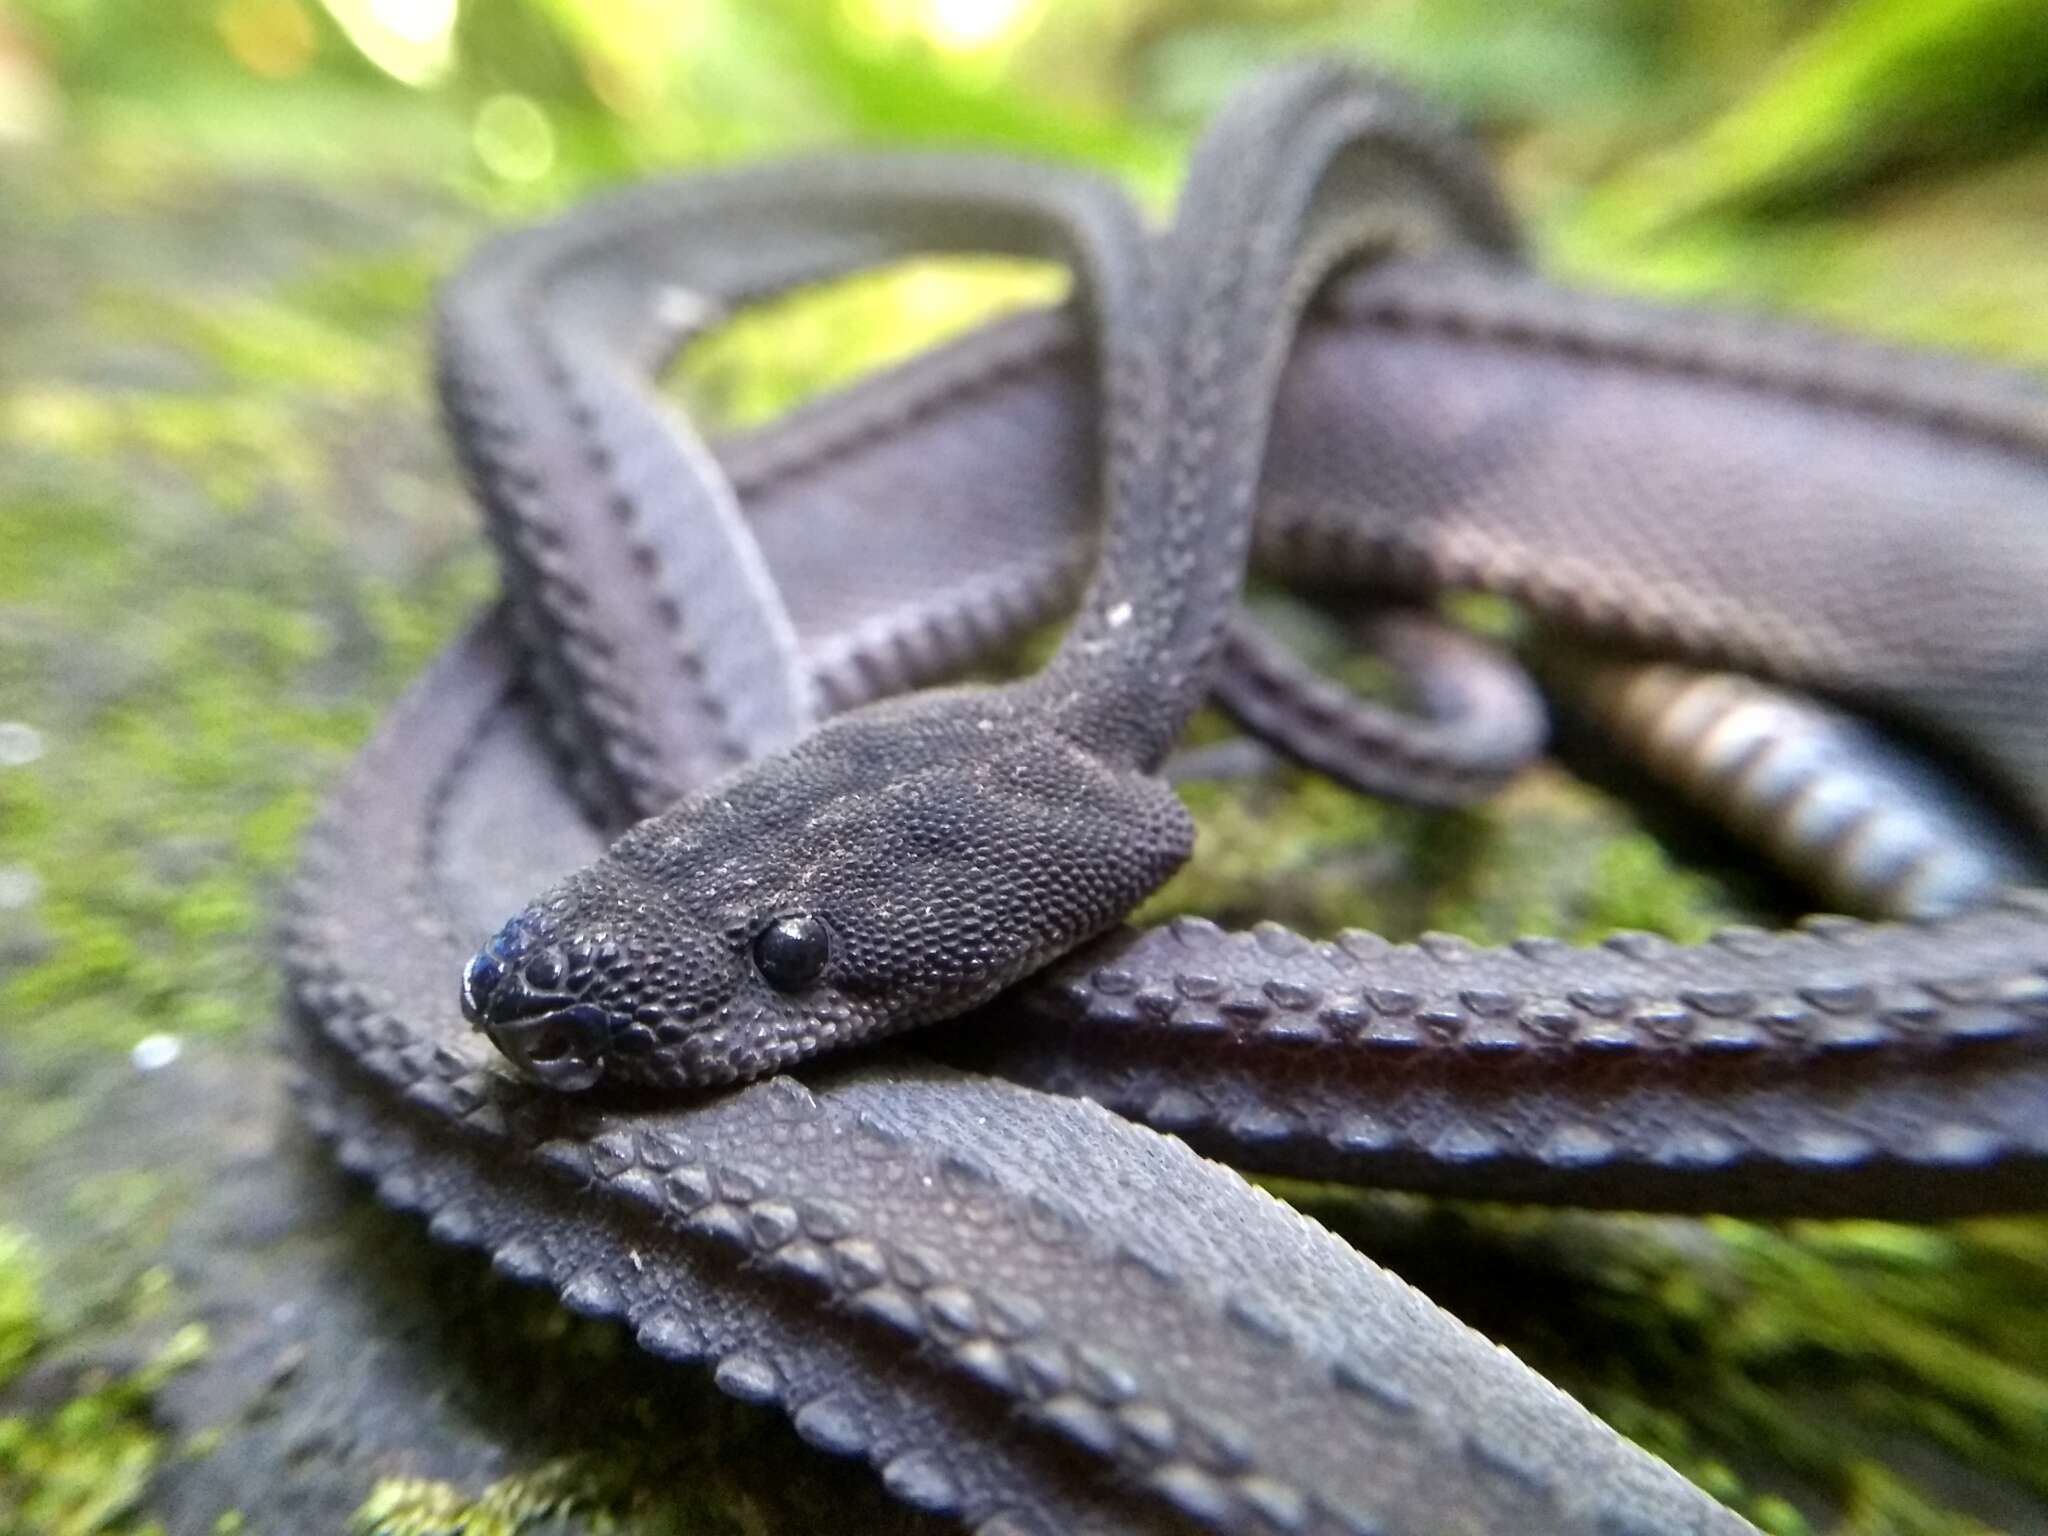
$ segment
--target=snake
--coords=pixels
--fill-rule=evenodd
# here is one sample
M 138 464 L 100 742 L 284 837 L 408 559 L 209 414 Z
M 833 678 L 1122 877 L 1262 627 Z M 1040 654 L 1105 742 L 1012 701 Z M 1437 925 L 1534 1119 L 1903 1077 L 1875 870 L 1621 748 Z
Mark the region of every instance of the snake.
M 510 1071 L 464 1026 L 449 982 L 507 900 L 601 854 L 606 776 L 705 776 L 801 727 L 813 697 L 840 709 L 952 671 L 1058 607 L 1087 544 L 1091 388 L 1070 314 L 1006 321 L 732 445 L 690 491 L 716 514 L 681 541 L 638 501 L 710 452 L 621 393 L 647 361 L 649 300 L 714 288 L 720 271 L 755 293 L 991 229 L 990 203 L 1029 179 L 960 170 L 977 217 L 903 222 L 833 169 L 646 188 L 491 254 L 444 308 L 444 386 L 504 500 L 509 599 L 434 667 L 353 769 L 310 839 L 287 936 L 307 1118 L 390 1200 L 674 1359 L 710 1359 L 728 1391 L 785 1407 L 813 1444 L 871 1459 L 899 1498 L 988 1530 L 1515 1530 L 1720 1531 L 1747 1527 L 1381 1271 L 1191 1150 L 1411 1187 L 1648 1206 L 1907 1212 L 2035 1203 L 2042 1169 L 2043 905 L 2017 892 L 1938 920 L 1731 931 L 1689 948 L 1627 934 L 1594 949 L 1224 932 L 1198 920 L 1102 937 L 928 1036 L 955 1064 L 899 1047 L 682 1099 L 560 1092 Z M 1263 269 L 1265 370 L 1232 362 L 1216 410 L 1249 412 L 1195 476 L 1248 512 L 1262 564 L 1395 586 L 1491 585 L 1574 627 L 1764 670 L 1909 721 L 1952 743 L 2024 807 L 2041 743 L 2020 695 L 2040 630 L 2023 599 L 2045 556 L 2024 515 L 2043 461 L 2040 396 L 2000 375 L 1833 340 L 1558 293 L 1512 268 L 1439 256 L 1379 263 L 1327 286 L 1291 355 L 1272 339 L 1309 295 L 1284 258 Z M 1401 93 L 1314 69 L 1266 87 L 1232 122 L 1257 145 L 1303 102 L 1328 105 L 1404 173 L 1453 139 Z M 1962 509 L 1971 521 L 1910 572 L 1912 599 L 1860 587 L 1900 520 Z M 1132 676 L 1185 716 L 1236 576 L 1215 556 L 1204 636 Z M 685 615 L 704 564 L 736 575 L 732 651 Z M 720 939 L 763 970 L 812 948 L 777 912 Z M 1170 283 L 1157 336 L 1202 334 L 1216 299 Z M 1124 598 L 1094 586 L 1069 646 L 1115 637 Z M 1828 560 L 1751 560 L 1759 526 L 1827 548 Z M 1294 176 L 1209 181 L 1216 197 L 1312 196 Z M 1156 716 L 1116 749 L 1149 771 L 1173 734 Z M 598 501 L 588 548 L 566 524 L 563 483 Z M 829 232 L 763 277 L 760 258 L 817 221 Z M 876 178 L 899 190 L 950 172 L 912 161 Z M 1441 178 L 1408 176 L 1395 190 L 1441 198 Z M 1217 239 L 1201 203 L 1175 229 Z M 1965 573 L 1970 617 L 1938 580 Z
M 1078 613 L 1047 667 L 1029 679 L 995 686 L 921 690 L 846 712 L 634 826 L 602 859 L 534 900 L 482 948 L 464 975 L 464 1009 L 507 1057 L 550 1086 L 585 1090 L 599 1081 L 695 1087 L 776 1071 L 811 1053 L 954 1017 L 1111 927 L 1175 872 L 1193 850 L 1193 821 L 1157 772 L 1199 701 L 1242 577 L 1271 391 L 1296 315 L 1328 271 L 1423 215 L 1420 187 L 1438 188 L 1473 240 L 1504 242 L 1505 218 L 1484 178 L 1414 134 L 1396 147 L 1380 127 L 1380 103 L 1335 73 L 1245 96 L 1198 156 L 1155 277 L 1140 222 L 1118 193 L 1071 197 L 1051 230 L 1065 236 L 1100 352 L 1102 547 Z

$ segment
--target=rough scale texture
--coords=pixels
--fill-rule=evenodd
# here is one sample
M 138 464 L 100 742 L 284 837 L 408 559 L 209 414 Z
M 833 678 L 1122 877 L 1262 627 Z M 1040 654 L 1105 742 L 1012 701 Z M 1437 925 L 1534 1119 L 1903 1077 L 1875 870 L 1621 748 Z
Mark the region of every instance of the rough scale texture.
M 1129 760 L 1058 726 L 1046 695 L 1015 686 L 927 693 L 830 722 L 787 752 L 766 757 L 644 823 L 601 860 L 549 891 L 504 925 L 464 973 L 463 1006 L 503 1051 L 541 1082 L 578 1090 L 603 1079 L 674 1086 L 758 1075 L 815 1050 L 956 1013 L 1109 925 L 1185 859 L 1193 828 L 1176 799 Z M 1067 254 L 1099 319 L 1098 363 L 1118 451 L 1104 493 L 1127 516 L 1151 515 L 1150 451 L 1159 423 L 1162 360 L 1151 323 L 1150 251 L 1133 209 L 1108 184 L 1048 174 L 1014 195 L 983 198 L 1024 232 L 981 236 L 1003 249 L 1051 246 Z M 877 192 L 877 219 L 906 194 L 900 169 L 829 164 L 811 175 L 736 180 L 690 201 L 690 211 L 744 232 L 754 202 L 793 220 L 809 198 L 849 184 Z M 470 398 L 489 389 L 458 362 L 443 377 L 460 433 Z M 908 209 L 948 211 L 963 238 L 962 208 L 910 175 Z M 568 510 L 540 503 L 512 517 L 511 537 L 550 529 Z M 604 222 L 643 227 L 650 199 L 643 188 Z M 747 636 L 722 633 L 723 654 L 748 662 Z M 527 627 L 544 635 L 549 602 L 538 592 L 520 604 L 544 616 Z M 985 187 L 993 173 L 954 167 L 954 183 Z M 696 522 L 680 507 L 669 521 L 688 530 Z M 450 316 L 475 280 L 456 284 Z
M 1983 770 L 2040 825 L 2048 824 L 2048 716 L 2035 706 L 2028 660 L 2048 650 L 2048 551 L 2035 510 L 2048 495 L 2048 399 L 2033 380 L 1793 327 L 1561 291 L 1535 277 L 1446 259 L 1383 265 L 1336 284 L 1286 370 L 1264 473 L 1253 556 L 1262 569 L 1327 591 L 1485 589 L 1515 597 L 1545 621 L 1586 636 L 1722 661 L 1846 699 L 1933 736 Z M 834 708 L 928 681 L 1057 612 L 1086 542 L 1088 397 L 1062 317 L 1031 316 L 992 327 L 729 446 L 722 454 L 779 584 L 814 594 L 793 616 L 825 661 L 821 685 Z M 977 489 L 1002 485 L 1005 516 L 979 516 Z M 1928 557 L 1898 562 L 1901 539 Z
M 1195 160 L 1179 215 L 1155 262 L 1134 213 L 1106 189 L 1081 181 L 1013 208 L 1046 244 L 1064 242 L 1100 331 L 1102 550 L 1076 620 L 1042 675 L 1004 686 L 928 691 L 847 714 L 642 823 L 594 864 L 535 899 L 494 935 L 463 976 L 464 1009 L 522 1071 L 566 1091 L 613 1083 L 699 1085 L 759 1075 L 811 1053 L 955 1015 L 1106 929 L 1166 879 L 1192 849 L 1193 825 L 1156 771 L 1207 687 L 1208 671 L 1239 588 L 1273 391 L 1301 308 L 1332 269 L 1395 246 L 1448 238 L 1506 247 L 1510 225 L 1482 169 L 1410 98 L 1325 65 L 1280 72 L 1224 112 Z M 443 372 L 459 432 L 466 431 L 464 367 Z M 815 176 L 793 171 L 780 195 L 799 206 Z M 511 545 L 544 514 L 529 509 L 512 517 Z M 693 525 L 694 506 L 678 505 L 672 521 Z M 514 607 L 548 606 L 538 591 Z
M 912 1064 L 659 1110 L 567 1106 L 499 1079 L 452 1015 L 447 969 L 513 893 L 587 859 L 598 844 L 551 770 L 502 645 L 484 636 L 447 658 L 362 763 L 313 846 L 290 958 L 307 1033 L 311 1114 L 393 1202 L 434 1210 L 438 1236 L 489 1245 L 504 1268 L 555 1285 L 574 1305 L 630 1318 L 651 1349 L 717 1358 L 728 1391 L 785 1404 L 820 1446 L 869 1455 L 899 1496 L 1003 1530 L 1190 1519 L 1220 1529 L 1522 1530 L 1540 1506 L 1548 1528 L 1625 1532 L 1739 1529 L 1739 1524 L 1354 1257 L 1287 1271 L 1289 1286 L 1232 1291 L 1230 1280 L 1324 1241 L 1239 1183 L 1103 1116 Z M 1724 522 L 1796 511 L 1815 492 L 1860 499 L 1878 528 L 1823 520 L 1825 536 L 1869 549 L 1902 504 L 1993 520 L 2042 483 L 2028 399 L 2002 383 L 1769 333 L 1699 332 L 1645 310 L 1562 298 L 1511 277 L 1412 267 L 1350 284 L 1289 369 L 1261 536 L 1269 552 L 1394 585 L 1485 577 L 1564 618 L 1740 651 L 1727 605 L 1673 603 L 1669 586 L 1577 586 L 1615 519 L 1655 537 L 1641 494 L 1645 466 L 1679 464 L 1672 490 Z M 985 334 L 788 422 L 729 458 L 814 675 L 834 704 L 880 693 L 974 658 L 1059 602 L 1083 532 L 1085 391 L 1063 361 L 1064 323 L 1029 319 Z M 1695 1206 L 1775 1186 L 1790 1206 L 1885 1208 L 1889 1186 L 1861 1178 L 1830 1185 L 1826 1144 L 1763 1150 L 1817 1177 L 1755 1183 L 1715 1156 L 1666 1157 L 1603 1129 L 1605 1067 L 1579 1068 L 1596 1053 L 1534 1040 L 1520 1055 L 1558 1063 L 1543 1085 L 1596 1155 L 1544 1163 L 1543 1193 Z M 1673 1010 L 1622 1008 L 1635 1054 L 1677 1058 L 1667 1102 L 1682 1115 L 1714 1107 L 1707 1051 L 1669 1045 L 1717 1008 L 1769 1030 L 1711 985 L 1735 944 L 1689 950 L 1624 944 L 1617 952 L 1522 960 L 1610 985 L 1623 956 L 1643 998 L 1698 987 Z M 1917 1016 L 1944 1055 L 2013 1051 L 2022 1098 L 2037 1042 L 2037 913 L 2020 905 L 1967 986 L 2014 983 Z M 936 1277 L 991 1263 L 1067 1349 L 1049 1373 L 934 1347 L 967 1311 Z M 1148 1325 L 1183 1330 L 1165 1365 L 1193 1374 L 1126 1383 L 1111 1369 L 1067 1404 L 1085 1342 L 1129 1370 L 1115 1266 L 1179 1273 L 1136 1238 L 1185 1255 L 1191 1284 L 1147 1303 Z M 1439 515 L 1375 536 L 1371 483 L 1353 480 L 1300 499 L 1333 423 L 1363 441 L 1403 444 Z M 1302 941 L 1278 931 L 1237 939 L 1196 927 L 1175 933 L 1172 976 L 1208 974 L 1298 1014 Z M 837 1120 L 843 1090 L 919 1148 L 877 1159 L 895 1197 L 816 1146 L 777 1180 L 778 1125 Z M 1384 957 L 1456 1040 L 1492 1041 L 1504 986 L 1469 986 L 1473 956 L 1428 950 Z M 863 1231 L 905 1222 L 931 1241 L 930 1263 L 899 1273 L 887 1247 L 820 1269 L 803 1202 L 838 1191 Z M 1829 981 L 1838 955 L 1810 976 L 1795 948 L 1769 984 L 1815 991 L 1816 1045 L 1903 1027 Z M 1983 1189 L 2038 1160 L 2038 1141 L 1960 1144 L 1928 1115 L 1905 1126 L 1917 1165 L 1960 1161 Z M 1740 592 L 1753 575 L 1709 540 L 1645 557 L 1711 591 Z M 1775 1053 L 1785 1106 L 1826 1111 L 1831 1048 Z M 1878 1041 L 1866 1081 L 1911 1097 L 1928 1055 Z M 1094 974 L 1039 998 L 1051 1017 L 1146 990 Z M 1506 465 L 1531 476 L 1537 514 L 1517 533 L 1526 504 L 1455 494 Z M 958 1185 L 1017 1191 L 1026 1216 L 984 1229 L 947 1173 Z M 1281 1062 L 1307 1032 L 1288 1025 L 1239 1042 L 1243 1067 Z M 1471 1141 L 1428 1139 L 1419 1167 L 1472 1167 Z M 1488 1086 L 1440 1067 L 1451 1107 L 1484 1111 Z M 1203 1416 L 1195 1439 L 1141 1410 L 1157 1396 Z M 1080 1233 L 1051 1245 L 1098 1266 L 1071 1290 L 1042 1233 Z M 1244 1146 L 1274 1145 L 1273 1117 L 1227 1117 Z M 2011 767 L 2030 750 L 1992 732 L 1979 757 Z M 1767 581 L 1750 614 L 1798 618 Z M 1912 956 L 1897 934 L 1878 932 L 1863 957 Z M 1845 689 L 1867 673 L 1851 643 L 1835 661 Z M 1310 1421 L 1293 1423 L 1281 1380 L 1300 1384 Z M 643 1132 L 683 1132 L 687 1152 L 657 1141 L 652 1165 Z M 1438 1064 L 1489 1054 L 1423 1042 Z M 695 705 L 655 694 L 687 732 Z M 2015 535 L 2010 570 L 2045 556 Z M 1238 1443 L 1210 1420 L 1260 1426 Z M 1328 1362 L 1318 1387 L 1290 1361 Z M 845 1310 L 874 1291 L 872 1319 Z M 1340 1008 L 1320 1029 L 1359 1024 Z
M 1044 977 L 1021 1008 L 961 1025 L 950 1050 L 972 1065 L 1057 1091 L 1082 1094 L 1247 1167 L 1449 1193 L 1625 1206 L 1933 1217 L 2035 1204 L 2048 1174 L 2048 903 L 2027 892 L 1945 924 L 1879 925 L 1821 919 L 1792 934 L 1737 928 L 1690 949 L 1647 934 L 1617 934 L 1595 949 L 1534 938 L 1491 950 L 1445 934 L 1398 946 L 1357 931 L 1313 944 L 1273 924 L 1235 935 L 1193 918 L 1100 945 Z
M 1536 1504 L 1559 1532 L 1732 1532 L 1747 1528 L 1513 1361 L 1281 1204 L 1178 1145 L 1086 1105 L 904 1059 L 663 1107 L 606 1106 L 513 1081 L 446 1003 L 445 977 L 488 905 L 591 844 L 513 687 L 504 638 L 491 625 L 444 656 L 353 769 L 314 835 L 288 941 L 307 1117 L 387 1202 L 421 1213 L 438 1239 L 485 1248 L 504 1273 L 554 1286 L 576 1311 L 622 1318 L 654 1354 L 714 1365 L 721 1387 L 750 1401 L 780 1404 L 821 1450 L 868 1457 L 897 1496 L 993 1535 L 1186 1528 L 1305 1533 L 1437 1529 L 1444 1487 L 1457 1484 L 1467 1528 L 1508 1531 Z M 523 849 L 491 848 L 473 832 L 510 811 L 535 833 Z

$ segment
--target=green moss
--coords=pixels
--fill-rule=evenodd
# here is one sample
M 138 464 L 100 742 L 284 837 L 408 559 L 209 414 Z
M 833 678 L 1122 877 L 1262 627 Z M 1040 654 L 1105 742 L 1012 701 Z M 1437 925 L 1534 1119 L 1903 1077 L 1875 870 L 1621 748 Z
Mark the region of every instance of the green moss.
M 62 1404 L 47 1413 L 0 1415 L 0 1529 L 38 1536 L 147 1536 L 157 1528 L 143 1518 L 142 1497 L 148 1478 L 166 1450 L 150 1419 L 150 1398 L 171 1375 L 199 1361 L 208 1349 L 205 1328 L 193 1324 L 178 1328 L 140 1368 L 118 1375 L 93 1366 L 72 1367 L 75 1379 Z M 23 1232 L 0 1226 L 0 1390 L 18 1378 L 36 1359 L 49 1357 L 66 1342 L 71 1330 L 45 1307 L 44 1260 Z M 131 1324 L 160 1312 L 169 1279 L 152 1268 L 121 1288 L 114 1314 Z M 95 1226 L 128 1220 L 133 1212 L 106 1208 L 110 1187 L 104 1183 L 79 1191 L 76 1203 Z M 149 1194 L 138 1182 L 116 1197 L 120 1203 Z
M 314 311 L 288 293 L 274 297 L 213 294 L 191 299 L 151 291 L 110 293 L 100 297 L 90 322 L 106 337 L 176 347 L 213 365 L 228 383 L 272 392 L 305 389 L 330 397 L 352 398 L 390 390 L 388 349 L 375 337 Z
M 1585 942 L 1624 928 L 1653 931 L 1682 942 L 1698 942 L 1734 916 L 1734 907 L 1715 881 L 1675 862 L 1665 847 L 1642 833 L 1630 833 L 1604 840 L 1598 847 L 1583 914 L 1573 935 Z
M 105 396 L 62 385 L 42 385 L 25 390 L 7 406 L 7 435 L 24 446 L 54 450 L 83 459 L 157 457 L 186 469 L 209 500 L 227 509 L 245 507 L 258 489 L 283 477 L 294 479 L 303 489 L 316 475 L 317 461 L 307 453 L 294 414 L 283 401 L 252 397 L 207 398 L 166 395 Z
M 1412 1279 L 1439 1301 L 1573 1393 L 1603 1418 L 1775 1534 L 1978 1536 L 1988 1516 L 1972 1514 L 1966 1467 L 2039 1498 L 2048 1486 L 2048 1222 L 2023 1219 L 1981 1220 L 1927 1228 L 1867 1222 L 1761 1224 L 1718 1217 L 1705 1222 L 1446 1204 L 1277 1180 L 1277 1191 Z
M 0 773 L 0 863 L 31 867 L 43 890 L 33 910 L 39 951 L 0 980 L 17 1043 L 74 1051 L 126 1045 L 149 1031 L 213 1033 L 266 1019 L 273 987 L 258 945 L 315 791 L 366 732 L 377 706 L 433 652 L 484 589 L 481 554 L 425 572 L 400 591 L 379 578 L 366 582 L 359 616 L 337 607 L 333 571 L 343 555 L 319 522 L 291 528 L 268 513 L 221 515 L 218 474 L 274 495 L 299 476 L 291 460 L 218 428 L 224 418 L 194 407 L 189 440 L 129 430 L 151 416 L 140 405 L 123 413 L 30 411 L 29 445 L 81 461 L 49 475 L 40 494 L 6 500 L 0 515 L 27 532 L 20 560 L 0 563 L 0 596 L 49 640 L 16 648 L 0 668 L 12 713 L 36 721 L 47 747 L 39 762 Z M 113 503 L 90 466 L 100 455 L 137 456 L 175 484 L 200 459 L 187 495 L 212 509 L 192 523 Z M 380 681 L 338 692 L 318 681 L 344 662 L 360 672 L 365 645 Z
M 603 1506 L 605 1491 L 576 1460 L 553 1461 L 536 1471 L 498 1481 L 473 1498 L 448 1484 L 422 1479 L 388 1479 L 380 1483 L 351 1520 L 353 1536 L 519 1536 L 540 1521 L 596 1512 Z M 599 1522 L 596 1529 L 610 1529 L 610 1522 Z
M 114 1377 L 88 1369 L 66 1402 L 49 1414 L 0 1418 L 0 1508 L 16 1511 L 24 1529 L 42 1536 L 146 1536 L 160 1528 L 144 1518 L 143 1493 L 164 1449 L 149 1417 L 149 1399 L 171 1375 L 203 1358 L 208 1344 L 204 1328 L 194 1323 L 177 1331 L 148 1363 L 131 1374 Z
M 118 515 L 102 501 L 46 495 L 26 495 L 0 503 L 0 519 L 10 532 L 8 558 L 0 563 L 0 601 L 20 602 L 54 587 L 94 586 L 113 579 L 121 565 Z M 37 446 L 36 430 L 16 423 L 3 436 L 22 450 Z M 31 415 L 34 407 L 18 399 L 3 409 Z
M 0 1388 L 11 1382 L 30 1358 L 41 1341 L 42 1317 L 39 1274 L 34 1251 L 25 1232 L 0 1226 Z
M 1319 776 L 1291 769 L 1250 785 L 1198 781 L 1183 790 L 1201 830 L 1195 858 L 1140 912 L 1141 921 L 1194 912 L 1241 925 L 1269 916 L 1321 934 L 1358 926 L 1402 939 L 1435 928 L 1498 943 L 1530 931 L 1591 938 L 1622 928 L 1640 928 L 1691 941 L 1740 915 L 1740 906 L 1716 881 L 1682 866 L 1639 828 L 1627 807 L 1547 766 L 1531 770 L 1508 793 L 1485 805 L 1453 814 L 1417 811 L 1358 796 Z
M 391 353 L 393 342 L 408 352 L 421 344 L 420 323 L 429 306 L 435 286 L 460 256 L 464 236 L 457 230 L 447 242 L 434 239 L 417 248 L 401 248 L 329 261 L 287 285 L 279 304 L 292 314 L 321 320 L 328 334 L 343 333 L 358 339 L 368 335 L 380 338 L 374 350 L 378 361 L 370 376 L 386 389 L 394 384 Z
M 829 285 L 749 312 L 688 348 L 682 363 L 682 384 L 703 418 L 735 428 L 757 425 L 802 401 L 906 358 L 999 313 L 1056 300 L 1066 286 L 1063 273 L 1040 264 L 995 259 L 919 260 Z

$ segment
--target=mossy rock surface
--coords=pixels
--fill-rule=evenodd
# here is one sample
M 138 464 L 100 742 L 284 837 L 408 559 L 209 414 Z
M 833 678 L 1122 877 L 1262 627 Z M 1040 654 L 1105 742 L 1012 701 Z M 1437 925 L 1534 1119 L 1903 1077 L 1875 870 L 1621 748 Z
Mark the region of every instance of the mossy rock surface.
M 0 997 L 0 1532 L 597 1530 L 704 1531 L 931 1528 L 891 1506 L 868 1475 L 809 1453 L 779 1417 L 725 1402 L 702 1376 L 644 1360 L 616 1330 L 580 1322 L 366 1200 L 294 1122 L 283 1090 L 278 983 L 268 941 L 300 827 L 381 708 L 488 592 L 488 567 L 431 420 L 419 342 L 429 282 L 478 227 L 448 200 L 387 189 L 359 197 L 226 177 L 82 197 L 57 160 L 10 167 L 0 197 L 40 220 L 35 239 L 0 253 L 8 375 L 0 511 L 12 547 L 0 579 L 6 767 L 0 770 L 0 875 L 10 897 Z

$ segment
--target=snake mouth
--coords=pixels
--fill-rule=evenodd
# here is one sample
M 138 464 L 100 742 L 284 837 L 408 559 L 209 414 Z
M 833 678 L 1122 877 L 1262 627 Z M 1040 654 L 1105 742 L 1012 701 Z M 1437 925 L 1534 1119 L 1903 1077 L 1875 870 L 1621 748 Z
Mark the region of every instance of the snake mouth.
M 605 1074 L 604 1048 L 610 1034 L 610 1020 L 603 1010 L 585 1002 L 516 1017 L 482 1017 L 472 1022 L 524 1076 L 558 1092 L 580 1092 L 595 1086 Z

